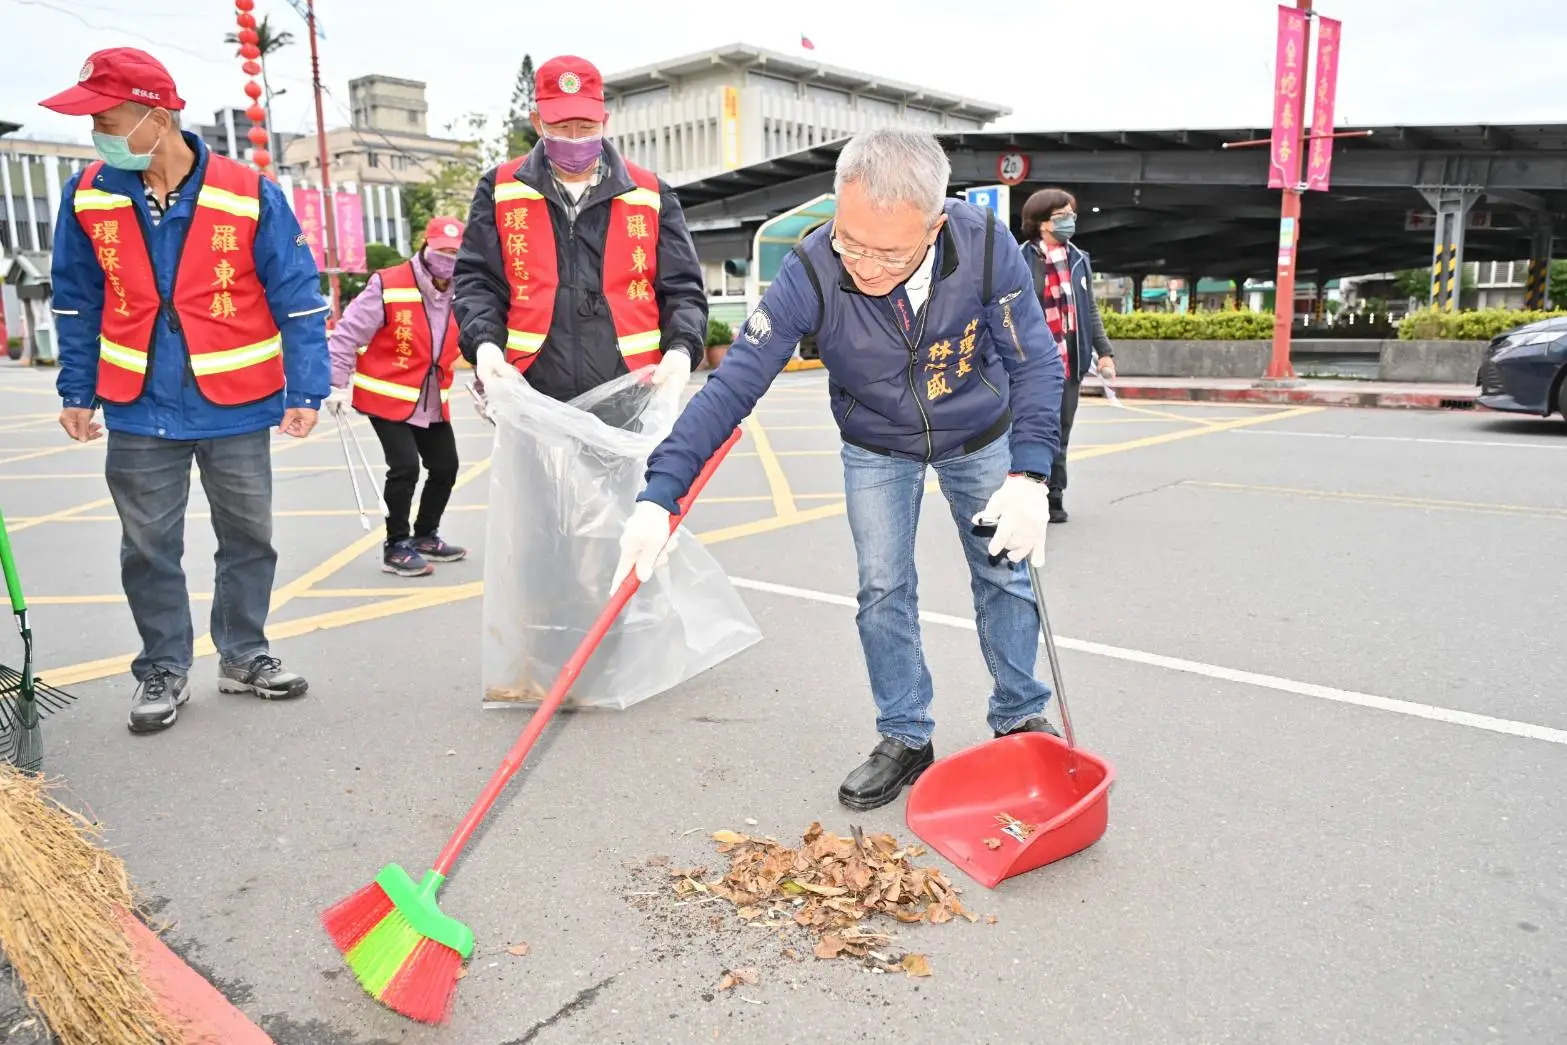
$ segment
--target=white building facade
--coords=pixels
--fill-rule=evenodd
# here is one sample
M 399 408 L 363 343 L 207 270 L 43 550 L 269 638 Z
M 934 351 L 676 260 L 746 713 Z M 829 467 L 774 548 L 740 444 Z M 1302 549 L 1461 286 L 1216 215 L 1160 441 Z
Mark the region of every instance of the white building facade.
M 660 174 L 670 184 L 680 184 L 803 150 L 877 126 L 896 125 L 925 128 L 934 132 L 977 131 L 1012 111 L 1006 107 L 865 74 L 738 43 L 604 77 L 606 104 L 611 114 L 607 136 L 625 157 Z

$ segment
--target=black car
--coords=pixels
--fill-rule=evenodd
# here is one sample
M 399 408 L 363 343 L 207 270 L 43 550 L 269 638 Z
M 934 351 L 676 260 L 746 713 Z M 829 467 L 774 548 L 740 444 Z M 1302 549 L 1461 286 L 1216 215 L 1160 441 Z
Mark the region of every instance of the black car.
M 1481 391 L 1477 401 L 1481 406 L 1500 411 L 1548 416 L 1555 411 L 1567 419 L 1567 316 L 1559 316 L 1529 324 L 1498 336 L 1488 346 L 1477 376 Z

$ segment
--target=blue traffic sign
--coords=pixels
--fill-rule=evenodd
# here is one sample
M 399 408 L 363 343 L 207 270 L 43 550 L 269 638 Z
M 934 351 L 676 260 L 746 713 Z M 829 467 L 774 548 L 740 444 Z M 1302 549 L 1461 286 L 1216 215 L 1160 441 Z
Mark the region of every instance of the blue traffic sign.
M 1010 188 L 1005 185 L 974 186 L 963 191 L 964 198 L 969 202 L 981 208 L 994 211 L 1001 226 L 1006 229 L 1010 223 Z

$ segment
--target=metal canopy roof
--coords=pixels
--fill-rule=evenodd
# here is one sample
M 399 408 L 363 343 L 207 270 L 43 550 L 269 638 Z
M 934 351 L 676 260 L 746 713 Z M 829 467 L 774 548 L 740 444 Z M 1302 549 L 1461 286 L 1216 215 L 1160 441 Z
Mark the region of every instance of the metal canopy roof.
M 1079 236 L 1102 272 L 1267 277 L 1276 265 L 1280 196 L 1267 188 L 1267 147 L 1222 150 L 1221 143 L 1267 138 L 1265 129 L 1101 132 L 979 132 L 938 135 L 952 160 L 951 191 L 996 182 L 999 156 L 1018 151 L 1030 157 L 1029 177 L 1011 191 L 1014 234 L 1029 193 L 1048 184 L 1061 184 L 1079 196 Z M 1532 223 L 1554 215 L 1558 239 L 1567 238 L 1567 124 L 1548 125 L 1374 128 L 1372 137 L 1337 140 L 1330 193 L 1308 192 L 1303 207 L 1300 269 L 1332 276 L 1429 265 L 1432 232 L 1405 229 L 1407 213 L 1430 211 L 1417 186 L 1468 186 L 1484 192 L 1471 220 L 1492 225 L 1466 232 L 1466 260 L 1510 260 L 1529 256 Z M 832 189 L 833 166 L 846 139 L 676 187 L 691 222 L 755 222 Z

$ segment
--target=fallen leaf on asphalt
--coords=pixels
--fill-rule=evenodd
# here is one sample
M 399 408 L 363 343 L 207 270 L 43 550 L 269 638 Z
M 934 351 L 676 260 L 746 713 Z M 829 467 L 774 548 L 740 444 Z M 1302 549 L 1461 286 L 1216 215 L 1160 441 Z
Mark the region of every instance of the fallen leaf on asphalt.
M 987 925 L 996 925 L 998 920 L 995 914 L 985 915 L 985 921 Z
M 530 951 L 530 944 L 523 942 L 507 949 L 507 953 L 519 957 L 526 956 Z
M 1000 848 L 1002 844 L 1000 840 L 996 838 L 987 838 L 983 840 L 986 847 L 991 850 L 996 850 Z
M 759 984 L 760 974 L 753 966 L 739 969 L 726 971 L 722 977 L 716 989 L 721 992 L 742 984 L 753 986 Z
M 671 862 L 671 858 L 666 855 L 655 855 L 647 858 L 647 864 L 650 866 L 668 866 Z
M 469 970 L 465 965 L 459 968 L 457 976 L 458 979 L 466 978 L 469 974 Z
M 933 974 L 928 960 L 924 954 L 907 954 L 899 963 L 909 977 L 928 977 Z
M 726 830 L 722 830 L 713 833 L 712 838 L 719 843 L 729 844 L 733 845 L 747 840 L 745 836 L 735 832 Z

